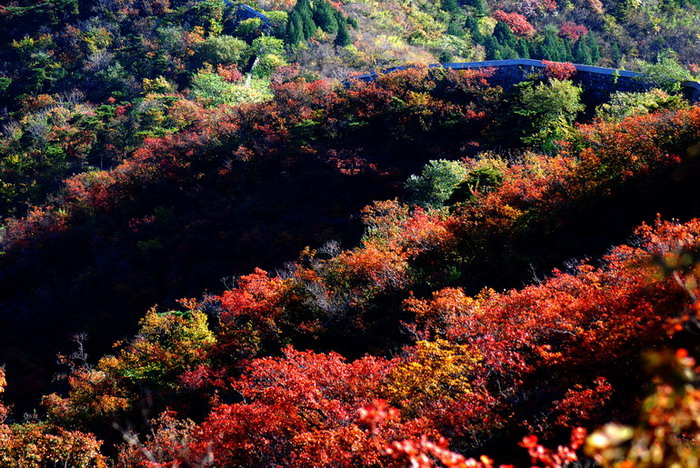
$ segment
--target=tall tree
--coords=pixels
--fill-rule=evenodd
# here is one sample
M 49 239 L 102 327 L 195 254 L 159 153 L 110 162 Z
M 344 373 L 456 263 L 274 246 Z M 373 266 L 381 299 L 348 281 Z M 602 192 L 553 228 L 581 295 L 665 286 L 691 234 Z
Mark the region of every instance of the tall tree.
M 592 64 L 596 65 L 600 62 L 601 56 L 600 48 L 596 37 L 593 32 L 589 32 L 589 33 L 586 37 L 587 44 L 591 54 L 591 58 Z
M 336 13 L 336 11 L 330 3 L 325 0 L 321 0 L 315 4 L 315 8 L 313 14 L 313 18 L 316 24 L 324 31 L 331 34 L 336 34 L 338 31 L 338 19 Z
M 304 37 L 301 17 L 297 11 L 292 11 L 290 15 L 289 20 L 287 24 L 287 29 L 286 34 L 288 43 L 292 45 L 296 45 L 304 41 Z
M 458 13 L 460 9 L 459 1 L 455 0 L 442 0 L 442 9 L 445 11 L 452 13 Z
M 342 16 L 338 15 L 338 32 L 335 39 L 334 44 L 340 47 L 344 47 L 352 44 L 352 39 L 350 35 L 347 27 L 347 23 Z
M 573 50 L 574 62 L 583 64 L 592 65 L 594 64 L 592 58 L 591 51 L 586 39 L 580 38 L 575 44 Z

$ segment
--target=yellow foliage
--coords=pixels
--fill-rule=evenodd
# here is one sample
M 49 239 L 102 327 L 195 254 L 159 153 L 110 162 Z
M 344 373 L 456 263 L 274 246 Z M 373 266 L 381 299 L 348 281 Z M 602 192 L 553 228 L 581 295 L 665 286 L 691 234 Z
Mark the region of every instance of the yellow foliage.
M 445 340 L 439 339 L 434 341 L 419 341 L 407 361 L 397 366 L 390 376 L 386 392 L 388 399 L 393 403 L 409 413 L 413 413 L 435 400 L 453 401 L 472 391 L 471 377 L 482 359 L 478 351 L 466 345 L 453 344 Z

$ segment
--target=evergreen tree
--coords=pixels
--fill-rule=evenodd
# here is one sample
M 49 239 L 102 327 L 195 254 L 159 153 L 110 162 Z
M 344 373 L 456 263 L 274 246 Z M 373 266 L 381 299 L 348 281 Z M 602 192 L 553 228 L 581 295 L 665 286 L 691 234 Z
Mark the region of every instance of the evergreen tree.
M 544 59 L 552 61 L 563 62 L 567 60 L 567 52 L 565 42 L 560 38 L 556 34 L 552 29 L 547 29 L 544 40 L 540 45 L 537 58 Z
M 456 22 L 455 21 L 451 21 L 448 26 L 447 33 L 447 34 L 452 35 L 458 37 L 464 37 L 465 33 L 464 29 Z
M 338 32 L 335 39 L 334 44 L 340 47 L 344 47 L 352 44 L 352 40 L 347 27 L 347 23 L 342 16 L 338 15 Z
M 518 58 L 518 55 L 516 51 L 511 47 L 506 45 L 507 46 L 502 46 L 500 49 L 500 59 L 513 59 Z
M 562 61 L 572 62 L 574 59 L 571 44 L 568 40 L 565 40 L 561 39 L 563 43 L 565 54 L 565 59 Z
M 292 45 L 296 45 L 300 43 L 304 40 L 304 36 L 302 28 L 302 21 L 300 16 L 297 11 L 292 11 L 289 17 L 286 34 L 287 42 Z
M 485 0 L 470 0 L 469 3 L 474 9 L 475 14 L 478 16 L 488 16 L 489 12 L 489 7 Z
M 317 27 L 313 19 L 312 14 L 309 10 L 305 10 L 300 13 L 302 21 L 302 30 L 304 39 L 308 39 L 312 37 L 316 34 Z
M 497 60 L 501 58 L 500 49 L 500 45 L 498 42 L 492 35 L 484 39 L 484 44 L 486 55 L 486 60 Z
M 510 28 L 505 22 L 499 21 L 496 26 L 493 33 L 494 37 L 498 40 L 501 45 L 513 48 L 518 40 Z
M 442 0 L 442 9 L 447 12 L 455 14 L 459 12 L 460 8 L 459 2 L 456 0 Z
M 479 44 L 483 44 L 484 40 L 484 35 L 480 32 L 478 20 L 471 16 L 467 18 L 465 25 L 466 29 L 469 31 L 472 38 L 475 43 Z
M 591 51 L 587 41 L 582 36 L 575 44 L 573 49 L 574 61 L 581 64 L 594 65 L 592 58 Z
M 515 49 L 516 52 L 519 57 L 527 59 L 531 58 L 530 47 L 528 41 L 524 39 L 518 39 Z
M 295 5 L 294 10 L 301 12 L 303 10 L 307 10 L 311 11 L 311 6 L 312 8 L 311 1 L 309 0 L 298 0 L 296 4 Z
M 338 20 L 336 16 L 336 11 L 327 0 L 321 0 L 315 4 L 315 10 L 313 13 L 313 18 L 316 25 L 326 32 L 332 34 L 336 34 L 338 31 Z
M 601 56 L 600 48 L 598 42 L 593 32 L 589 32 L 589 33 L 586 37 L 587 44 L 590 51 L 591 57 L 591 64 L 596 65 L 600 62 Z
M 622 56 L 619 46 L 617 42 L 614 42 L 611 48 L 611 59 L 613 63 L 614 66 L 618 66 L 620 64 Z
M 300 20 L 300 29 L 305 40 L 315 36 L 317 27 L 313 17 L 312 6 L 309 0 L 299 0 L 293 9 L 291 14 L 297 13 Z

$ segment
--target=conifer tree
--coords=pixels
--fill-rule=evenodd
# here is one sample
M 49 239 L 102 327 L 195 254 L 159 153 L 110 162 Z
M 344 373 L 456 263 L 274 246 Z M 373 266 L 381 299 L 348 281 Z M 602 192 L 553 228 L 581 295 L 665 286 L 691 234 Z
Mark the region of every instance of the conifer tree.
M 474 9 L 474 11 L 477 16 L 487 16 L 489 13 L 489 9 L 488 5 L 485 0 L 470 0 L 470 4 Z
M 467 18 L 465 25 L 466 29 L 470 32 L 470 34 L 475 43 L 481 44 L 484 40 L 484 37 L 479 28 L 479 24 L 477 19 L 471 16 Z
M 304 36 L 302 28 L 302 21 L 300 16 L 297 11 L 292 11 L 289 17 L 286 34 L 287 38 L 287 42 L 292 45 L 296 45 L 300 43 L 304 40 Z
M 492 35 L 484 39 L 484 45 L 486 53 L 486 59 L 491 60 L 496 60 L 501 58 L 500 49 L 500 44 Z
M 611 51 L 611 59 L 613 63 L 614 66 L 618 66 L 621 62 L 622 56 L 619 45 L 616 41 L 615 43 L 612 44 Z
M 574 60 L 572 48 L 570 42 L 566 40 L 560 39 L 560 40 L 563 44 L 563 49 L 565 53 L 564 60 L 560 60 L 563 61 L 570 62 Z
M 600 62 L 601 56 L 600 48 L 597 40 L 593 32 L 589 32 L 589 33 L 586 37 L 587 44 L 590 51 L 591 57 L 591 62 L 594 66 Z
M 312 15 L 310 11 L 307 10 L 301 13 L 302 25 L 302 30 L 304 38 L 308 39 L 312 37 L 316 34 L 317 27 L 313 19 Z
M 538 49 L 537 58 L 560 62 L 567 61 L 567 53 L 566 46 L 563 40 L 557 36 L 553 30 L 550 29 L 546 31 L 544 40 Z
M 524 39 L 518 39 L 515 49 L 516 52 L 519 57 L 527 59 L 531 58 L 530 47 L 528 41 Z
M 352 40 L 347 27 L 347 23 L 342 16 L 338 15 L 338 32 L 335 39 L 334 44 L 339 47 L 344 47 L 352 44 Z
M 458 1 L 456 0 L 442 0 L 442 9 L 447 12 L 455 14 L 459 12 L 460 6 Z
M 338 20 L 336 16 L 336 11 L 329 2 L 325 0 L 321 0 L 315 4 L 315 10 L 313 13 L 313 18 L 316 25 L 326 32 L 332 34 L 336 34 L 338 31 Z
M 573 50 L 574 61 L 577 63 L 591 65 L 595 64 L 593 62 L 590 48 L 586 39 L 580 38 L 575 44 Z
M 507 45 L 506 45 L 504 46 L 503 46 L 499 49 L 500 53 L 500 59 L 513 59 L 518 58 L 518 55 L 514 48 L 511 47 Z
M 494 37 L 498 40 L 501 45 L 513 48 L 518 40 L 510 28 L 505 22 L 499 21 L 496 26 L 493 33 Z

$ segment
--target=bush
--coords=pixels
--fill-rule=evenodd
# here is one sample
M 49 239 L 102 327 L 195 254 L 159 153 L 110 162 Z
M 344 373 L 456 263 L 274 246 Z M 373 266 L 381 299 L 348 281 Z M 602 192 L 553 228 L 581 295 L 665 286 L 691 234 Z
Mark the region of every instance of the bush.
M 641 93 L 616 92 L 611 98 L 610 101 L 599 106 L 596 111 L 596 116 L 606 121 L 613 121 L 617 122 L 634 115 L 645 115 L 660 110 L 675 110 L 688 107 L 688 103 L 680 95 L 674 94 L 670 94 L 660 89 L 654 89 L 650 91 Z
M 651 83 L 656 87 L 669 92 L 679 92 L 681 88 L 680 84 L 684 81 L 693 79 L 692 74 L 678 61 L 676 53 L 669 50 L 658 54 L 656 63 L 642 62 L 640 69 L 643 76 L 643 80 Z
M 563 81 L 553 79 L 548 82 L 541 82 L 536 84 L 532 82 L 526 82 L 516 85 L 518 92 L 513 107 L 513 114 L 524 117 L 517 122 L 520 139 L 523 143 L 539 147 L 546 150 L 553 149 L 555 141 L 565 138 L 571 131 L 574 120 L 577 114 L 585 109 L 580 99 L 583 90 L 567 80 Z
M 235 63 L 242 64 L 248 59 L 250 52 L 248 44 L 244 41 L 232 36 L 223 35 L 218 37 L 210 37 L 198 45 L 196 52 L 196 57 L 200 63 L 210 63 L 211 65 Z
M 409 200 L 413 203 L 426 208 L 437 208 L 443 206 L 446 201 L 451 197 L 458 185 L 464 181 L 467 176 L 468 172 L 465 166 L 461 163 L 457 161 L 441 160 L 432 160 L 423 169 L 420 175 L 412 175 L 405 184 L 405 188 L 409 193 Z
M 269 89 L 269 83 L 261 80 L 252 80 L 249 85 L 236 83 L 227 82 L 222 76 L 216 73 L 206 72 L 201 72 L 194 76 L 192 87 L 192 94 L 195 98 L 203 100 L 206 104 L 216 106 L 223 104 L 234 105 L 243 103 L 260 102 L 267 100 L 271 98 L 271 93 Z

